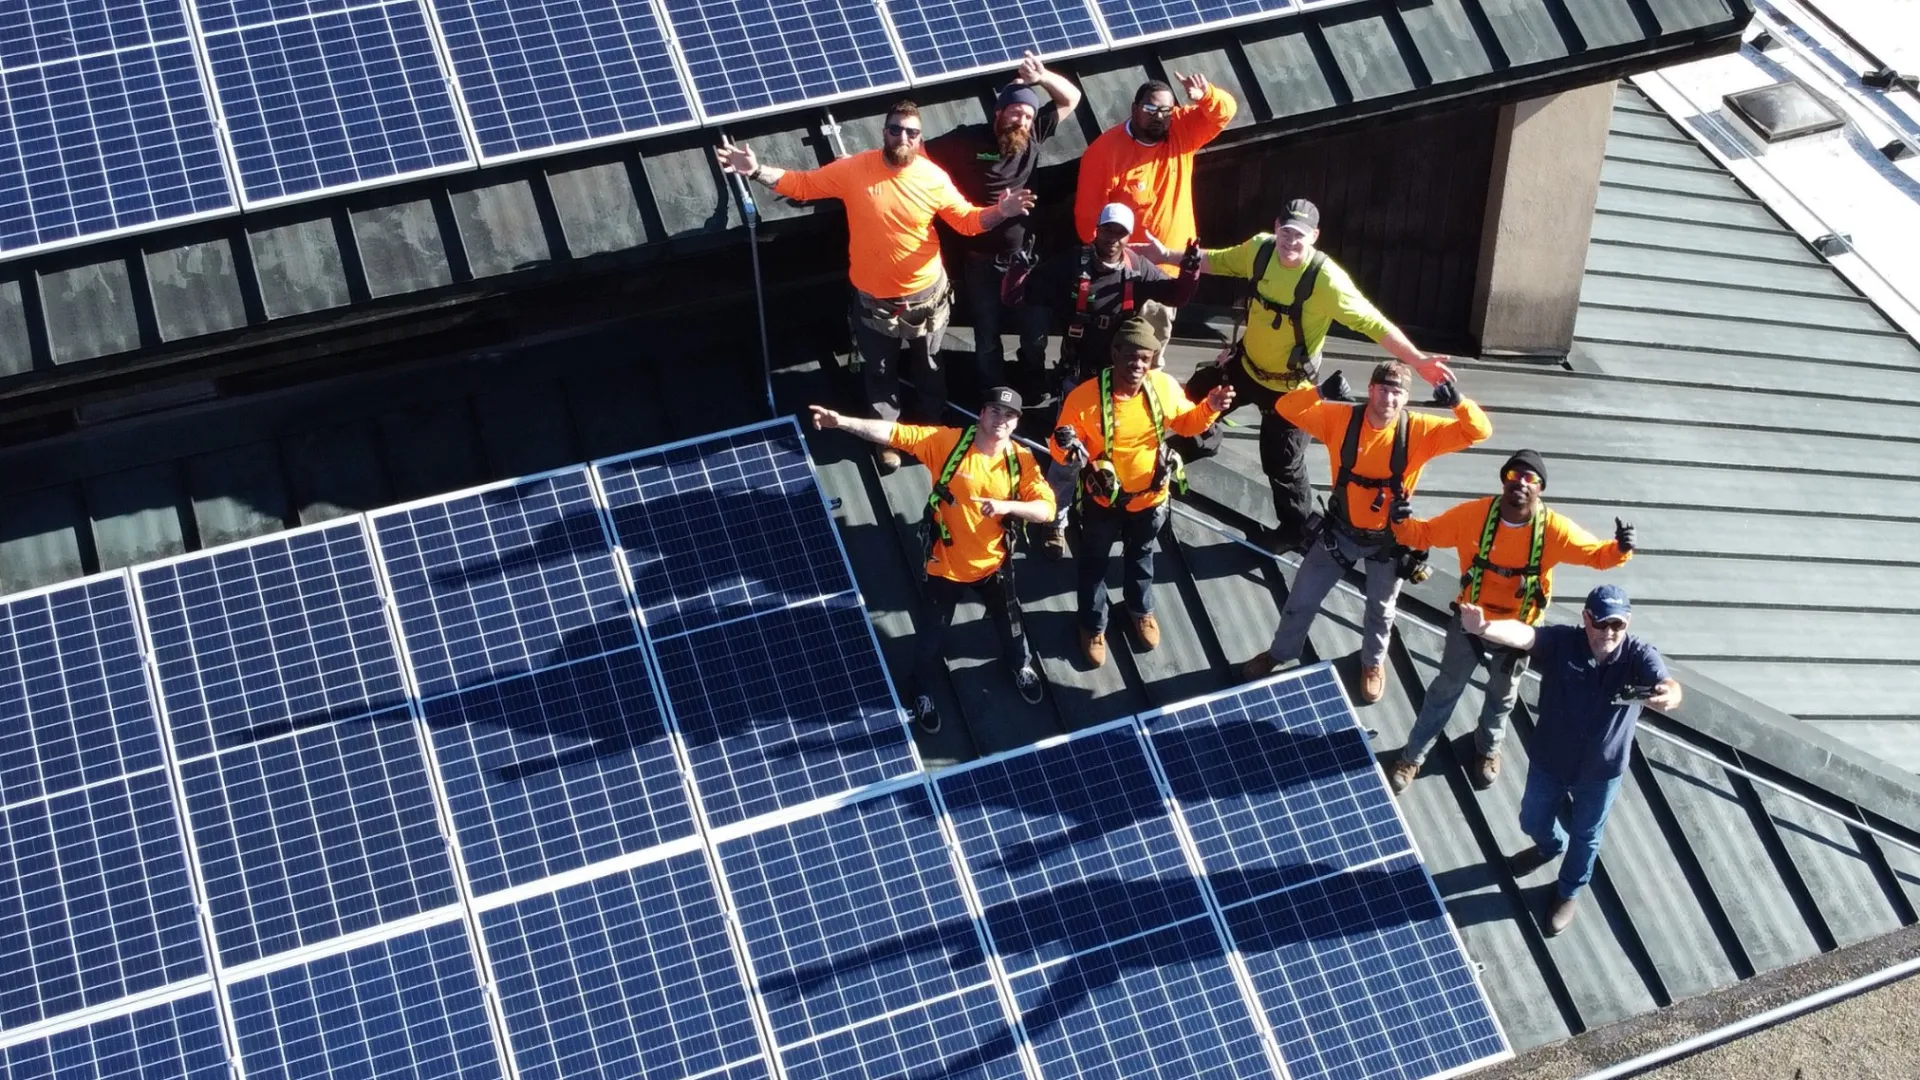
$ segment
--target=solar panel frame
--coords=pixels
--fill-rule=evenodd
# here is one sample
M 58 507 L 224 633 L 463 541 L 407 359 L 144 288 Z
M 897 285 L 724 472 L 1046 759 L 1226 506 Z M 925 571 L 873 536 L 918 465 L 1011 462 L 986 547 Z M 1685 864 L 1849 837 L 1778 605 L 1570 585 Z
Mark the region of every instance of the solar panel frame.
M 166 1077 L 170 1080 L 229 1080 L 231 1072 L 221 1010 L 211 980 L 203 979 L 196 984 L 150 1000 L 133 1011 L 116 1013 L 30 1040 L 0 1047 L 0 1075 L 13 1080 L 146 1080 L 151 1077 Z
M 1019 1044 L 1012 1041 L 1004 1006 L 995 985 L 983 985 L 889 1013 L 807 1043 L 782 1050 L 781 1061 L 784 1080 L 825 1080 L 850 1077 L 876 1077 L 954 1080 L 1012 1080 L 1029 1077 Z M 997 1053 L 982 1053 L 1000 1039 L 1002 1030 L 1009 1034 L 1005 1049 Z M 955 1058 L 965 1059 L 974 1067 L 961 1069 L 950 1065 Z
M 1150 0 L 1140 5 L 1128 0 L 1087 0 L 1107 30 L 1112 48 L 1118 49 L 1261 21 L 1298 13 L 1304 5 L 1312 6 L 1313 0 Z M 1176 18 L 1159 13 L 1158 26 L 1141 28 L 1136 9 L 1147 6 L 1162 9 L 1173 7 L 1187 9 L 1193 13 Z M 1223 4 L 1231 12 L 1220 17 L 1207 18 L 1200 9 Z M 1323 7 L 1354 3 L 1358 0 L 1329 0 Z
M 1083 0 L 1023 0 L 999 8 L 983 0 L 879 0 L 894 29 L 914 85 L 958 79 L 989 72 L 1002 73 L 1019 62 L 1024 50 L 1030 49 L 1050 62 L 1103 51 L 1112 47 L 1105 22 L 1094 7 Z M 1001 27 L 1017 17 L 1029 32 L 1035 21 L 1028 9 L 1051 8 L 1056 20 L 1064 23 L 1077 13 L 1087 23 L 1081 34 L 1091 38 L 1075 41 L 1071 33 L 1061 47 L 1040 48 L 1031 32 L 1024 38 L 1017 32 L 1001 32 Z M 988 31 L 1002 46 L 984 55 L 971 56 L 967 62 L 942 65 L 941 49 L 955 41 L 959 26 Z M 972 41 L 962 41 L 971 51 Z

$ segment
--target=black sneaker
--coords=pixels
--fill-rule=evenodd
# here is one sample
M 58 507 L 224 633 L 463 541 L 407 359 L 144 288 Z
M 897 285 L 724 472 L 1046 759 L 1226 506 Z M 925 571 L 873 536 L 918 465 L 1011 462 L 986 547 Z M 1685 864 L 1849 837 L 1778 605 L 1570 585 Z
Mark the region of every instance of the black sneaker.
M 930 734 L 937 733 L 941 727 L 941 719 L 933 702 L 927 695 L 922 694 L 917 696 L 911 711 L 914 723 L 924 732 Z
M 1034 667 L 1030 663 L 1014 671 L 1014 681 L 1023 699 L 1030 705 L 1037 705 L 1042 702 L 1044 695 L 1044 685 Z

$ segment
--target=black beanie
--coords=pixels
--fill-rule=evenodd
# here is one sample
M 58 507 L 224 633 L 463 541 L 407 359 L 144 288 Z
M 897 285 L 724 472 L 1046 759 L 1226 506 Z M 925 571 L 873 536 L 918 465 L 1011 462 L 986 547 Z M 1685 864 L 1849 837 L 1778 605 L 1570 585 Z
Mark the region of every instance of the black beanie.
M 1540 478 L 1542 491 L 1547 483 L 1547 475 L 1542 457 L 1537 451 L 1530 449 L 1521 449 L 1513 454 L 1503 465 L 1500 472 L 1503 479 L 1508 471 L 1516 465 L 1525 467 Z

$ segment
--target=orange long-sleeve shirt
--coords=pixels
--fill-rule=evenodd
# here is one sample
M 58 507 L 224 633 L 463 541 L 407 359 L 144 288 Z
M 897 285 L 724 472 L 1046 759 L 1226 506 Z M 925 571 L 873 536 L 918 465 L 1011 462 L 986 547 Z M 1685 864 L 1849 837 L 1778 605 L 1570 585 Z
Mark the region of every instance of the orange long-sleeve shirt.
M 775 192 L 800 201 L 834 197 L 845 204 L 849 234 L 850 281 L 856 289 L 882 300 L 906 296 L 932 286 L 939 278 L 939 243 L 932 223 L 937 215 L 962 235 L 979 235 L 984 229 L 981 218 L 986 209 L 973 205 L 960 193 L 944 170 L 922 156 L 902 168 L 894 169 L 887 165 L 882 151 L 877 149 L 854 154 L 813 171 L 787 170 L 774 185 Z
M 1113 403 L 1113 446 L 1109 448 L 1102 437 L 1100 381 L 1097 376 L 1073 388 L 1062 404 L 1058 425 L 1073 428 L 1091 456 L 1098 459 L 1104 452 L 1114 466 L 1123 490 L 1140 493 L 1151 484 L 1159 442 L 1147 398 L 1149 391 L 1157 397 L 1167 429 L 1174 434 L 1197 436 L 1219 417 L 1206 403 L 1194 404 L 1186 396 L 1181 384 L 1163 371 L 1149 371 L 1141 391 L 1123 399 L 1116 394 Z M 1147 511 L 1165 502 L 1169 494 L 1165 488 L 1147 495 L 1136 496 L 1126 505 L 1129 512 Z M 1065 464 L 1068 456 L 1057 443 L 1050 448 L 1055 461 Z M 1109 500 L 1095 497 L 1100 506 L 1111 505 Z
M 926 566 L 927 574 L 962 583 L 976 582 L 997 570 L 1006 557 L 1003 523 L 981 514 L 976 498 L 985 498 L 1044 502 L 1052 514 L 1056 499 L 1042 469 L 1030 449 L 1015 446 L 1020 473 L 1017 493 L 1003 454 L 991 458 L 970 447 L 962 457 L 948 486 L 954 500 L 937 511 L 952 537 L 952 544 L 935 544 Z M 891 446 L 913 456 L 931 470 L 935 482 L 964 430 L 895 423 L 890 441 Z
M 1431 519 L 1411 519 L 1394 526 L 1394 534 L 1402 545 L 1417 548 L 1452 548 L 1457 550 L 1461 573 L 1465 575 L 1476 557 L 1489 509 L 1495 497 L 1491 496 L 1461 502 Z M 1552 566 L 1568 563 L 1604 570 L 1616 568 L 1631 559 L 1631 553 L 1621 551 L 1615 540 L 1601 541 L 1573 521 L 1544 506 L 1538 511 L 1545 516 L 1541 558 L 1541 588 L 1550 597 L 1552 589 Z M 1478 601 L 1474 601 L 1465 585 L 1455 600 L 1459 603 L 1477 602 L 1493 620 L 1518 618 L 1521 578 L 1483 572 Z M 1520 569 L 1526 567 L 1531 546 L 1531 523 L 1513 525 L 1497 523 L 1489 561 L 1503 568 Z M 1545 613 L 1544 604 L 1532 621 L 1538 623 Z
M 1176 253 L 1197 236 L 1192 200 L 1193 154 L 1223 132 L 1237 112 L 1237 101 L 1215 85 L 1200 102 L 1178 108 L 1173 112 L 1167 137 L 1154 146 L 1145 146 L 1134 140 L 1125 122 L 1105 131 L 1090 144 L 1080 159 L 1075 208 L 1076 227 L 1083 242 L 1093 241 L 1101 208 L 1115 201 L 1133 209 L 1136 227 L 1130 239 L 1142 242 L 1149 231 Z
M 1450 420 L 1422 413 L 1409 413 L 1407 461 L 1403 484 L 1408 495 L 1415 491 L 1423 465 L 1434 458 L 1486 440 L 1492 433 L 1491 421 L 1475 402 L 1463 398 Z M 1309 385 L 1282 396 L 1276 403 L 1275 412 L 1330 448 L 1330 483 L 1338 482 L 1340 450 L 1353 409 L 1366 407 L 1323 402 L 1317 388 Z M 1371 479 L 1388 479 L 1391 474 L 1392 427 L 1377 429 L 1363 422 L 1353 474 Z M 1381 500 L 1380 508 L 1374 509 L 1375 490 L 1350 483 L 1345 499 L 1350 524 L 1358 530 L 1379 530 L 1387 528 L 1390 500 Z

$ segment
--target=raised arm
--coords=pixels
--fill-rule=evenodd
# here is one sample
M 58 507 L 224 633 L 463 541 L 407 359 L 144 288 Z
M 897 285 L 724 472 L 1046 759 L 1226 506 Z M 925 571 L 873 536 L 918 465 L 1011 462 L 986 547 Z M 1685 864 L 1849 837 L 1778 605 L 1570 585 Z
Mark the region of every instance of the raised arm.
M 1064 117 L 1074 112 L 1082 98 L 1081 91 L 1068 79 L 1044 67 L 1039 57 L 1033 51 L 1026 51 L 1014 78 L 1013 83 L 1037 86 L 1049 96 L 1060 114 Z
M 895 425 L 894 421 L 850 417 L 820 405 L 809 405 L 810 418 L 816 430 L 843 430 L 867 441 L 881 445 L 890 445 L 893 437 Z
M 1171 120 L 1168 140 L 1177 151 L 1190 152 L 1204 146 L 1225 130 L 1237 112 L 1237 102 L 1230 94 L 1210 83 L 1206 76 L 1196 73 L 1188 75 L 1172 72 L 1175 79 L 1185 90 L 1194 105 L 1178 110 Z

